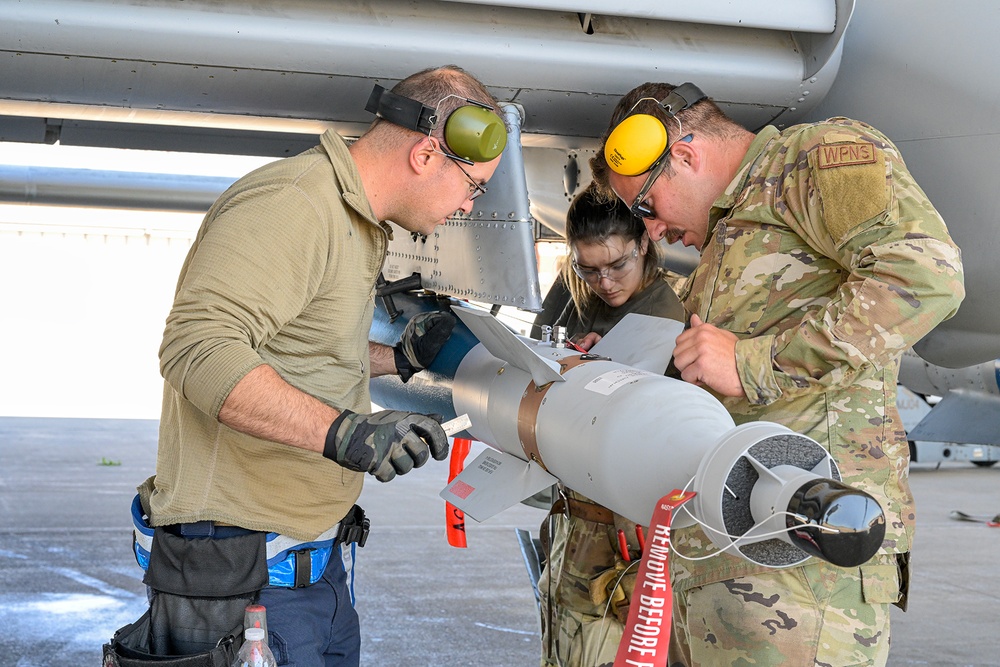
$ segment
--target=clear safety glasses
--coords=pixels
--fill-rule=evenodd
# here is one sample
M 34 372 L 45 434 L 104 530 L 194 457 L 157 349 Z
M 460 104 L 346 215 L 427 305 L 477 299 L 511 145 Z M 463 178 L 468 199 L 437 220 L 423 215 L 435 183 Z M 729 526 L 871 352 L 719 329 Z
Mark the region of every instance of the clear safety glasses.
M 598 284 L 603 278 L 607 278 L 613 281 L 617 281 L 624 277 L 631 271 L 635 264 L 639 253 L 639 249 L 637 245 L 633 250 L 612 264 L 602 269 L 598 269 L 582 267 L 577 264 L 575 260 L 572 263 L 573 270 L 580 278 L 589 284 L 594 285 Z

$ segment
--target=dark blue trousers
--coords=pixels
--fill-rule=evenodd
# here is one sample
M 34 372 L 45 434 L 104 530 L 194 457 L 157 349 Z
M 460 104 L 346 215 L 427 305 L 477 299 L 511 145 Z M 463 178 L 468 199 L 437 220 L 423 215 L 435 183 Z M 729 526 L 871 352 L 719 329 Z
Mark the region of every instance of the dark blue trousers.
M 297 667 L 358 667 L 360 659 L 360 631 L 359 618 L 353 606 L 353 561 L 356 544 L 336 546 L 322 578 L 311 586 L 300 588 L 267 587 L 261 592 L 260 602 L 266 609 L 270 647 L 279 665 L 293 665 Z M 337 557 L 342 548 L 344 558 Z

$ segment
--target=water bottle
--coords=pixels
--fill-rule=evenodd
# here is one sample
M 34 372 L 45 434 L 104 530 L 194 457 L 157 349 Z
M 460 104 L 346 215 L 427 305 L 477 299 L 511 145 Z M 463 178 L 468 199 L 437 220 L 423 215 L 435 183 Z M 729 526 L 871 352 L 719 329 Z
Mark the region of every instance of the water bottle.
M 251 605 L 245 609 L 244 634 L 245 640 L 238 653 L 232 667 L 276 667 L 276 660 L 267 643 L 266 619 L 265 608 L 260 605 Z
M 266 642 L 263 628 L 245 628 L 245 641 L 239 651 L 232 667 L 276 667 L 276 661 Z
M 243 625 L 244 628 L 249 628 L 258 627 L 264 630 L 265 642 L 268 636 L 267 632 L 266 609 L 263 605 L 257 604 L 253 604 L 246 607 Z

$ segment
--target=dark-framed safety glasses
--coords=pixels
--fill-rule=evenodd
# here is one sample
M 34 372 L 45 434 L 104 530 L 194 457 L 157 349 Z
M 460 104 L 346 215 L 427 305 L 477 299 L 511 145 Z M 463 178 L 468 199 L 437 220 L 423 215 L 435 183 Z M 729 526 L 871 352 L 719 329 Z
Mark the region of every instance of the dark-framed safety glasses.
M 641 219 L 651 219 L 656 217 L 655 211 L 645 200 L 648 193 L 654 183 L 668 165 L 670 150 L 678 141 L 689 142 L 693 139 L 693 134 L 689 133 L 666 147 L 662 155 L 653 164 L 646 179 L 635 198 L 630 206 L 630 210 L 633 215 Z
M 462 172 L 469 183 L 470 187 L 469 196 L 466 198 L 470 201 L 473 201 L 487 192 L 488 188 L 475 181 L 465 168 L 460 164 L 466 160 L 443 151 L 436 151 L 449 158 Z

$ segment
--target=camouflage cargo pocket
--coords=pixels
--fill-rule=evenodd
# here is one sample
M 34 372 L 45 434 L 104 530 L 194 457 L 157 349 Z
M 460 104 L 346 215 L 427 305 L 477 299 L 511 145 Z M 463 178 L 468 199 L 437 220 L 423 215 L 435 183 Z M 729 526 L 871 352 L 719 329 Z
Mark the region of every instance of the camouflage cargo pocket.
M 895 604 L 901 599 L 899 570 L 896 564 L 889 564 L 867 564 L 861 566 L 862 591 L 864 602 L 871 604 Z
M 612 616 L 608 616 L 582 622 L 578 633 L 574 636 L 567 660 L 564 664 L 585 667 L 610 667 L 614 662 L 623 632 L 623 625 Z

